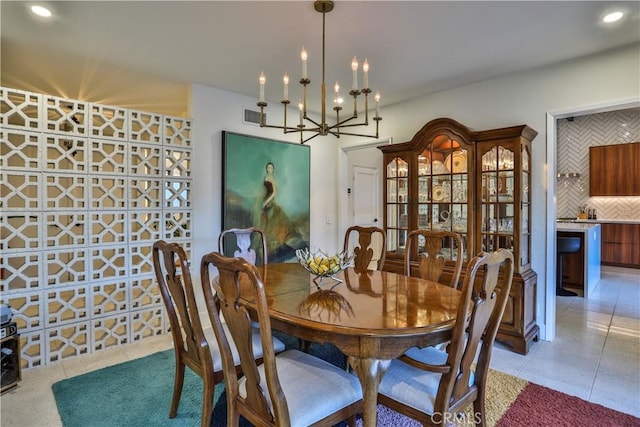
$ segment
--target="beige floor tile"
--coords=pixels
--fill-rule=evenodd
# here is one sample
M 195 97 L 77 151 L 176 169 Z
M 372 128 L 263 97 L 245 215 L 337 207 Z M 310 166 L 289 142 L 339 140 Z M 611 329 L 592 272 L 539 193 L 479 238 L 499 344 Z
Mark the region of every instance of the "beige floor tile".
M 629 393 L 630 390 L 640 390 L 640 372 L 636 372 L 636 376 L 626 372 L 619 372 L 599 370 L 596 376 L 589 400 L 617 410 L 631 414 L 640 417 L 640 394 L 636 393 Z
M 147 356 L 147 355 L 166 350 L 172 348 L 172 339 L 170 334 L 165 335 L 150 337 L 138 342 L 137 342 L 121 347 L 128 360 L 131 360 Z
M 627 299 L 622 302 L 618 302 L 616 306 L 616 310 L 615 314 L 623 317 L 635 319 L 640 319 L 640 303 L 627 302 Z M 640 297 L 634 300 L 636 301 L 640 301 Z
M 602 279 L 588 300 L 578 297 L 556 297 L 557 313 L 556 339 L 552 342 L 535 342 L 528 355 L 519 355 L 496 343 L 490 367 L 548 387 L 598 403 L 640 417 L 640 309 L 640 271 L 607 267 L 603 269 Z M 171 335 L 162 335 L 149 338 L 102 352 L 61 361 L 47 366 L 23 371 L 23 379 L 17 388 L 2 395 L 0 413 L 0 424 L 4 427 L 59 427 L 61 423 L 50 386 L 61 379 L 172 348 Z
M 79 375 L 119 363 L 122 363 L 128 360 L 120 345 L 119 347 L 111 348 L 91 354 L 79 356 L 78 358 L 66 359 L 61 362 L 64 368 L 67 377 L 71 377 Z
M 37 373 L 27 373 L 17 387 L 3 394 L 1 398 L 0 425 L 10 427 L 52 427 L 61 426 L 61 422 L 51 387 L 52 384 L 61 379 L 54 376 L 49 376 L 39 377 Z M 44 369 L 40 367 L 40 373 L 44 373 Z
M 491 368 L 513 375 L 518 376 L 519 373 L 529 360 L 538 347 L 539 343 L 534 343 L 527 355 L 522 355 L 509 350 L 506 346 L 496 343 L 493 350 L 490 365 Z
M 640 319 L 622 316 L 615 314 L 612 319 L 611 325 L 621 328 L 626 329 L 633 331 L 640 336 Z

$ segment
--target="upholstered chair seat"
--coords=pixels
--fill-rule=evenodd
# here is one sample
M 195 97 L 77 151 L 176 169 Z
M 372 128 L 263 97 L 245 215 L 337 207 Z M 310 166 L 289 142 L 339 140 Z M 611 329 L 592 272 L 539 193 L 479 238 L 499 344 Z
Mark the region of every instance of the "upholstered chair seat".
M 360 383 L 357 377 L 337 367 L 326 361 L 297 350 L 287 350 L 276 357 L 276 367 L 280 383 L 287 402 L 291 426 L 311 426 L 322 420 L 328 414 L 338 412 L 342 409 L 356 403 L 362 399 L 362 391 Z M 246 399 L 246 377 L 239 379 L 239 394 Z M 258 369 L 262 379 L 261 386 L 265 391 L 267 387 L 263 364 Z M 274 410 L 269 394 L 265 395 L 270 411 Z M 330 400 L 322 396 L 331 396 Z

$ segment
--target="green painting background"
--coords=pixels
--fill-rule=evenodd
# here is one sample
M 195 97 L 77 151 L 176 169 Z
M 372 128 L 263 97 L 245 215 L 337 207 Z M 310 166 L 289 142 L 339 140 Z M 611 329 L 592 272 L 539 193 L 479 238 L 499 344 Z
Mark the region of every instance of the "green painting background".
M 223 131 L 223 228 L 258 226 L 267 233 L 267 240 L 269 244 L 269 262 L 282 262 L 295 260 L 295 249 L 309 247 L 310 179 L 310 146 L 289 143 Z M 265 194 L 264 179 L 266 172 L 266 165 L 269 161 L 274 164 L 274 173 L 276 184 L 276 194 L 274 202 L 279 208 L 278 228 L 277 232 L 261 222 L 261 204 Z M 283 221 L 289 229 L 289 237 L 284 241 L 275 234 L 283 235 Z

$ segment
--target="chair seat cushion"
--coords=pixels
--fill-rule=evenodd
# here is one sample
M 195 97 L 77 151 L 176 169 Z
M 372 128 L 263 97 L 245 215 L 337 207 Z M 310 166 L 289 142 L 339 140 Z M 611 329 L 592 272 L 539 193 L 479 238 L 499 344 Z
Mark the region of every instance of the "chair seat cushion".
M 220 351 L 213 329 L 210 327 L 204 329 L 204 334 L 210 348 L 214 370 L 215 372 L 222 371 L 222 360 Z M 252 335 L 252 340 L 254 352 L 254 357 L 257 359 L 263 357 L 261 338 L 259 329 L 254 327 Z M 273 337 L 273 341 L 274 351 L 277 353 L 284 351 L 285 347 L 284 343 L 276 337 Z M 236 347 L 230 338 L 229 342 L 233 357 L 234 363 L 237 366 L 240 362 L 239 354 Z M 224 331 L 227 337 L 231 337 L 231 334 L 226 323 L 222 323 Z
M 362 388 L 357 377 L 330 363 L 309 354 L 296 350 L 288 350 L 276 356 L 276 363 L 279 380 L 288 405 L 291 426 L 309 426 L 335 412 L 362 399 Z M 239 392 L 241 396 L 246 397 L 246 378 L 239 379 Z M 263 390 L 267 390 L 263 364 L 259 368 L 262 380 L 261 386 Z M 271 410 L 273 405 L 267 393 L 266 398 Z
M 393 360 L 383 377 L 379 387 L 379 393 L 427 414 L 433 414 L 436 395 L 442 374 L 422 370 L 411 366 L 399 360 Z M 405 355 L 420 362 L 436 365 L 444 365 L 449 354 L 434 347 L 419 348 L 415 347 L 406 352 Z M 474 378 L 472 373 L 469 384 L 473 384 Z

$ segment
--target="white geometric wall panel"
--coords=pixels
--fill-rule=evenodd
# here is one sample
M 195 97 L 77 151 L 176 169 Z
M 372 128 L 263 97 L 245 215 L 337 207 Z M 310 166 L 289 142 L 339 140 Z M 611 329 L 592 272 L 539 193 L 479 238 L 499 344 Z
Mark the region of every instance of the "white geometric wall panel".
M 91 204 L 91 208 L 96 209 L 125 209 L 127 205 L 126 199 L 128 190 L 127 178 L 120 176 L 95 176 L 91 178 L 91 192 L 90 196 Z
M 90 141 L 90 171 L 94 174 L 112 174 L 123 175 L 127 172 L 126 155 L 126 143 L 121 141 L 107 141 L 92 139 Z
M 0 225 L 0 234 L 2 237 L 0 244 L 0 249 L 2 253 L 15 251 L 34 250 L 41 249 L 41 242 L 40 220 L 41 214 L 25 213 L 14 212 L 1 214 L 2 222 Z
M 67 246 L 81 246 L 86 244 L 87 240 L 87 218 L 84 212 L 77 213 L 65 212 L 45 212 L 46 231 L 45 238 L 46 239 L 45 246 L 52 249 Z
M 640 141 L 640 108 L 622 110 L 574 117 L 557 120 L 557 173 L 579 173 L 581 178 L 562 178 L 557 181 L 557 217 L 577 217 L 581 206 L 595 208 L 598 218 L 605 219 L 640 219 L 640 197 L 589 197 L 589 147 L 636 142 Z
M 163 183 L 162 179 L 151 179 L 139 177 L 129 177 L 129 187 L 130 193 L 128 197 L 130 209 L 160 209 L 162 206 L 162 187 Z
M 88 265 L 89 249 L 85 247 L 83 248 L 72 248 L 65 250 L 46 251 L 45 254 L 44 278 L 45 288 L 49 288 L 57 286 L 67 286 L 75 283 L 84 284 L 88 281 Z
M 129 323 L 127 314 L 113 316 L 97 319 L 91 321 L 92 327 L 91 331 L 93 339 L 93 351 L 97 351 L 127 343 L 129 339 L 129 334 L 128 329 Z
M 47 171 L 54 173 L 69 172 L 86 173 L 87 169 L 87 139 L 82 137 L 65 136 L 52 134 L 50 135 L 45 134 L 46 141 L 44 149 L 44 160 Z
M 181 209 L 191 209 L 191 180 L 173 179 L 164 179 L 165 186 L 164 190 L 165 196 L 164 208 Z
M 74 212 L 85 210 L 87 206 L 87 176 L 83 175 L 62 174 L 52 173 L 47 173 L 43 175 L 46 181 L 44 191 L 45 195 L 44 199 L 45 203 L 45 209 L 58 210 L 71 210 Z
M 46 336 L 45 340 L 46 350 L 46 363 L 55 362 L 71 357 L 90 353 L 90 331 L 89 322 L 85 321 L 46 329 Z
M 0 257 L 0 294 L 6 294 L 12 292 L 17 292 L 34 291 L 43 289 L 43 281 L 41 275 L 43 270 L 42 263 L 42 259 L 43 255 L 41 251 L 25 252 L 21 253 L 2 250 L 2 257 Z
M 88 136 L 87 123 L 87 115 L 88 103 L 80 101 L 64 99 L 59 97 L 44 95 L 45 112 L 42 116 L 44 123 L 43 130 L 54 133 L 70 134 L 80 136 Z
M 15 130 L 3 127 L 0 131 L 0 169 L 4 170 L 7 168 L 17 169 L 36 170 L 40 170 L 40 134 L 33 132 L 27 132 Z
M 44 320 L 44 306 L 42 301 L 42 297 L 40 293 L 25 293 L 21 294 L 15 294 L 6 296 L 5 302 L 11 306 L 14 312 L 12 321 L 14 321 L 21 332 L 27 332 L 42 329 Z
M 22 130 L 34 130 L 39 131 L 42 126 L 41 120 L 42 102 L 42 95 L 4 87 L 0 87 L 0 104 L 2 108 L 0 116 L 0 125 L 3 129 L 14 128 Z
M 126 140 L 127 136 L 127 117 L 128 111 L 124 108 L 95 104 L 91 104 L 90 117 L 89 119 L 90 135 L 91 136 L 103 139 L 111 139 Z
M 191 121 L 187 119 L 182 119 L 169 117 L 165 117 L 164 122 L 164 142 L 165 146 L 178 146 L 191 147 Z
M 160 177 L 162 174 L 162 164 L 161 160 L 162 152 L 161 147 L 150 145 L 138 144 L 140 145 L 129 145 L 129 153 L 130 175 L 156 176 Z
M 15 171 L 3 169 L 1 174 L 2 180 L 0 183 L 0 193 L 2 196 L 2 202 L 0 206 L 3 211 L 16 211 L 23 212 L 36 210 L 40 210 L 41 194 L 40 195 L 41 183 L 41 174 L 25 171 Z
M 157 114 L 135 111 L 131 111 L 129 117 L 129 141 L 134 142 L 148 142 L 162 144 L 162 125 L 161 127 L 162 116 Z
M 165 326 L 164 311 L 162 307 L 156 307 L 158 308 L 145 309 L 133 311 L 129 314 L 129 323 L 131 330 L 131 341 L 138 341 L 146 338 L 163 334 L 167 332 L 167 328 Z
M 33 368 L 42 366 L 46 364 L 46 352 L 44 336 L 45 333 L 43 329 L 32 332 L 20 332 L 21 361 L 23 368 Z
M 130 273 L 134 275 L 139 275 L 150 274 L 154 272 L 152 261 L 152 246 L 153 242 L 149 242 L 146 244 L 141 244 L 138 246 L 130 246 Z M 177 241 L 177 239 L 173 239 L 173 241 Z
M 191 162 L 191 120 L 0 87 L 0 300 L 12 306 L 21 337 L 22 367 L 29 368 L 166 333 L 169 327 L 152 264 L 152 243 L 161 238 L 179 242 L 190 257 L 192 247 Z
M 137 309 L 153 307 L 159 307 L 163 304 L 158 285 L 154 275 L 146 277 L 138 277 L 130 280 L 130 296 L 129 307 L 132 309 Z

